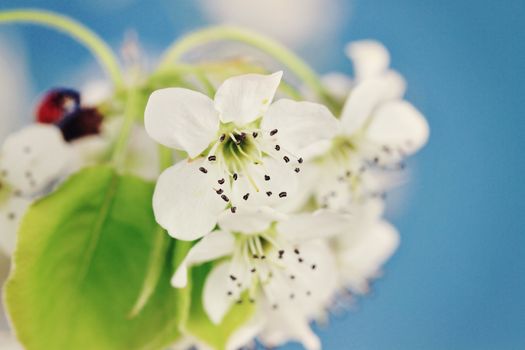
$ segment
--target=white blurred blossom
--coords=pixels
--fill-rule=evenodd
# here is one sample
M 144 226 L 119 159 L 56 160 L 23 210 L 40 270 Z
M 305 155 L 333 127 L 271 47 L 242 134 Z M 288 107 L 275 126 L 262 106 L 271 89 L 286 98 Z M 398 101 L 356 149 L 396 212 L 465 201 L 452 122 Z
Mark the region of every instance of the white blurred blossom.
M 348 19 L 348 2 L 340 0 L 274 0 L 258 1 L 236 0 L 199 0 L 203 11 L 213 22 L 236 25 L 251 29 L 270 36 L 288 45 L 299 47 L 304 46 L 313 41 L 324 39 L 335 34 L 344 21 Z

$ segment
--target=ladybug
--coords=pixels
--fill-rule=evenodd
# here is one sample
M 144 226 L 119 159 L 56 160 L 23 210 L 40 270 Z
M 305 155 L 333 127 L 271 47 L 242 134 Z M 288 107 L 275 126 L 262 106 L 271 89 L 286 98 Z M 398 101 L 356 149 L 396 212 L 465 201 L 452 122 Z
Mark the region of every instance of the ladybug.
M 86 107 L 81 107 L 81 96 L 76 90 L 67 88 L 55 88 L 46 93 L 38 105 L 36 111 L 36 121 L 39 123 L 56 125 L 62 132 L 64 139 L 69 142 L 89 135 L 95 135 L 100 133 L 101 126 L 103 117 L 96 108 Z

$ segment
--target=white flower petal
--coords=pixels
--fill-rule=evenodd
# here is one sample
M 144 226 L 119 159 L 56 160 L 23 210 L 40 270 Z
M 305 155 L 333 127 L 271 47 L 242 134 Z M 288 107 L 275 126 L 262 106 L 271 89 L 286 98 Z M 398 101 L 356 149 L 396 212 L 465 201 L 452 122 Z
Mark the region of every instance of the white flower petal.
M 200 172 L 199 168 L 206 165 L 201 158 L 194 161 L 182 161 L 164 171 L 159 178 L 157 182 L 153 199 L 153 208 L 157 222 L 173 237 L 182 240 L 195 240 L 211 232 L 216 224 L 218 214 L 224 210 L 225 204 L 213 189 L 218 178 L 215 167 L 207 166 L 207 173 Z
M 340 272 L 342 276 L 344 283 L 355 291 L 361 293 L 366 293 L 368 286 L 368 279 L 376 277 L 382 265 L 395 251 L 399 244 L 399 235 L 394 227 L 385 221 L 379 220 L 357 227 L 353 234 L 344 235 L 340 237 L 339 244 L 339 262 L 341 266 Z
M 9 256 L 11 256 L 15 248 L 17 232 L 21 221 L 31 202 L 31 201 L 22 197 L 18 197 L 12 196 L 13 197 L 5 198 L 0 198 L 0 250 L 7 254 Z M 0 193 L 1 197 L 7 196 L 10 194 L 4 193 Z
M 380 103 L 388 99 L 388 97 L 393 94 L 388 92 L 391 87 L 389 81 L 375 78 L 363 81 L 354 88 L 346 101 L 341 114 L 341 121 L 344 131 L 348 135 L 352 135 L 361 129 L 371 115 L 374 109 L 378 107 Z
M 351 89 L 353 82 L 350 77 L 344 74 L 336 72 L 331 72 L 326 74 L 321 77 L 323 86 L 329 91 L 329 93 L 339 99 L 344 100 L 348 95 L 348 94 Z
M 5 141 L 0 154 L 0 181 L 4 181 L 11 185 L 14 190 L 18 190 L 27 195 L 33 195 L 38 193 L 49 187 L 66 173 L 68 163 L 71 156 L 71 150 L 65 142 L 59 129 L 55 126 L 39 124 L 35 124 L 27 127 L 16 133 L 9 136 Z
M 405 101 L 393 101 L 385 104 L 377 109 L 367 130 L 367 135 L 370 140 L 378 144 L 385 145 L 397 150 L 401 150 L 406 154 L 412 154 L 420 148 L 427 142 L 429 134 L 429 127 L 423 115 L 414 107 L 409 103 Z
M 220 112 L 220 117 L 223 123 L 234 122 L 239 126 L 247 124 L 260 117 L 266 112 L 273 99 L 280 82 L 283 73 L 280 71 L 270 75 L 248 74 L 230 78 L 224 81 L 217 91 L 215 98 L 215 109 Z
M 405 93 L 406 89 L 406 82 L 404 78 L 401 74 L 396 71 L 392 70 L 388 70 L 382 75 L 381 79 L 384 80 L 387 86 L 385 94 L 385 99 L 402 99 Z
M 182 88 L 167 88 L 154 91 L 149 98 L 145 111 L 145 126 L 149 135 L 158 142 L 168 147 L 179 149 L 186 151 L 192 159 L 207 148 L 217 133 L 219 125 L 219 120 L 218 115 L 214 108 L 212 100 L 202 93 Z
M 338 132 L 338 122 L 329 110 L 324 106 L 320 104 L 309 102 L 299 102 L 286 99 L 281 99 L 271 105 L 268 111 L 262 120 L 261 129 L 269 131 L 277 129 L 278 131 L 274 136 L 282 148 L 296 155 L 300 155 L 301 150 L 315 143 L 331 139 Z
M 297 310 L 292 308 L 282 308 L 277 312 L 273 310 L 268 310 L 269 318 L 264 329 L 259 336 L 261 342 L 269 348 L 273 348 L 284 344 L 290 341 L 299 341 L 308 350 L 321 350 L 321 344 L 319 339 L 315 333 L 310 328 L 308 320 L 297 314 Z
M 0 349 L 5 350 L 22 350 L 24 349 L 13 334 L 7 333 L 3 331 L 0 331 Z
M 372 40 L 360 40 L 348 44 L 345 49 L 347 56 L 351 59 L 354 66 L 354 73 L 357 80 L 361 80 L 378 76 L 388 69 L 390 62 L 390 56 L 388 50 L 379 42 Z
M 351 218 L 347 215 L 344 215 L 339 213 L 326 210 L 320 210 L 314 213 L 304 213 L 292 215 L 286 220 L 282 221 L 277 224 L 277 231 L 286 237 L 289 241 L 296 242 L 303 242 L 318 238 L 327 238 L 345 232 L 348 228 L 351 222 Z
M 210 319 L 214 324 L 219 324 L 229 310 L 235 299 L 228 295 L 228 291 L 230 287 L 230 280 L 229 276 L 230 272 L 230 262 L 224 262 L 217 265 L 211 270 L 206 279 L 202 297 L 203 306 L 206 313 Z
M 252 207 L 270 206 L 276 208 L 286 203 L 288 199 L 293 198 L 297 192 L 298 188 L 298 174 L 294 172 L 293 167 L 288 165 L 282 160 L 278 160 L 265 156 L 263 164 L 258 165 L 252 164 L 247 164 L 247 170 L 242 173 L 234 184 L 232 191 L 232 197 L 237 206 Z M 249 192 L 249 197 L 245 201 L 244 196 Z M 287 194 L 284 198 L 279 196 L 283 193 Z M 266 180 L 265 176 L 269 176 L 269 180 Z
M 222 231 L 215 231 L 210 233 L 203 238 L 192 247 L 185 258 L 178 267 L 171 281 L 172 285 L 177 288 L 182 288 L 186 286 L 188 270 L 191 266 L 214 260 L 232 253 L 233 252 L 235 240 L 231 233 Z
M 241 207 L 233 214 L 229 209 L 221 214 L 218 219 L 218 223 L 221 229 L 231 232 L 251 234 L 252 233 L 262 232 L 268 229 L 274 221 L 283 219 L 284 216 L 273 209 L 266 207 Z

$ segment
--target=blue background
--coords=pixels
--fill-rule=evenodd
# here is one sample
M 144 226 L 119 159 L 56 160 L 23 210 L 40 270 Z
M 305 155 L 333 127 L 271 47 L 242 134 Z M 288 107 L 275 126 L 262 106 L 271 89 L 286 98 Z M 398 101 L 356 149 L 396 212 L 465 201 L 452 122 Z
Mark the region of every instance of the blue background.
M 318 330 L 327 349 L 525 349 L 525 215 L 524 211 L 525 129 L 525 0 L 490 1 L 476 0 L 357 0 L 352 2 L 352 15 L 337 35 L 336 42 L 341 48 L 347 41 L 364 38 L 375 38 L 384 42 L 391 51 L 394 67 L 403 73 L 409 83 L 408 97 L 428 118 L 431 128 L 431 142 L 411 162 L 414 174 L 410 187 L 410 195 L 402 213 L 392 218 L 402 235 L 402 246 L 385 268 L 385 277 L 376 282 L 372 294 L 360 301 L 352 312 L 333 317 L 330 326 Z M 206 23 L 193 1 L 135 1 L 128 5 L 100 7 L 101 1 L 35 1 L 2 1 L 0 8 L 25 6 L 43 7 L 68 14 L 87 24 L 114 45 L 120 43 L 125 29 L 135 28 L 148 48 L 161 51 L 175 36 Z M 11 28 L 0 32 L 21 36 L 26 47 L 36 94 L 53 84 L 67 82 L 66 72 L 74 72 L 75 64 L 90 62 L 86 51 L 53 32 L 39 28 Z M 310 54 L 309 58 L 320 72 L 335 70 L 350 72 L 350 64 L 339 50 L 330 59 L 319 62 Z M 315 45 L 322 51 L 322 41 Z M 295 344 L 285 349 L 298 349 Z

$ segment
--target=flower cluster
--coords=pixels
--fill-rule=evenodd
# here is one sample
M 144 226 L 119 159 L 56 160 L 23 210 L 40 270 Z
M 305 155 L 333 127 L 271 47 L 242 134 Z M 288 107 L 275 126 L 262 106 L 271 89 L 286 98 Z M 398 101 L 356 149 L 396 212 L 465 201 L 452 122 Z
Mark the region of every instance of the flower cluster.
M 48 91 L 37 105 L 34 123 L 6 137 L 0 149 L 0 250 L 14 260 L 4 298 L 19 341 L 27 348 L 126 349 L 131 347 L 160 349 L 177 341 L 174 349 L 192 347 L 236 350 L 259 342 L 270 349 L 289 341 L 300 341 L 307 350 L 321 349 L 321 342 L 311 328 L 312 322 L 325 321 L 342 296 L 368 293 L 370 281 L 380 275 L 383 263 L 394 253 L 400 240 L 397 231 L 384 217 L 387 192 L 405 178 L 406 159 L 420 149 L 428 140 L 429 128 L 422 114 L 404 99 L 406 84 L 401 75 L 390 68 L 389 52 L 378 42 L 366 40 L 348 44 L 346 52 L 354 67 L 354 77 L 333 73 L 321 79 L 286 48 L 256 36 L 253 42 L 282 63 L 307 86 L 297 86 L 286 81 L 288 71 L 271 73 L 250 60 L 232 59 L 190 64 L 174 62 L 183 50 L 206 37 L 206 30 L 167 51 L 167 61 L 151 74 L 140 65 L 138 43 L 125 46 L 132 65 L 124 75 L 112 53 L 88 31 L 61 27 L 79 25 L 46 12 L 21 11 L 13 14 L 33 16 L 64 31 L 70 30 L 95 52 L 113 80 L 114 89 L 94 88 L 99 101 L 90 104 L 89 94 L 63 87 Z M 14 337 L 0 332 L 0 347 L 20 348 Z M 68 339 L 49 331 L 49 326 L 59 329 L 70 326 Z M 233 28 L 219 29 L 211 37 L 231 36 Z M 51 310 L 48 305 L 64 300 L 64 306 Z M 95 333 L 100 339 L 86 339 Z
M 206 279 L 202 299 L 204 309 L 212 322 L 219 324 L 235 304 L 254 303 L 257 310 L 251 321 L 232 336 L 227 347 L 234 349 L 247 344 L 255 337 L 268 346 L 273 347 L 289 340 L 301 341 L 307 349 L 320 349 L 320 342 L 309 327 L 310 321 L 322 319 L 341 289 L 349 289 L 355 293 L 366 293 L 369 280 L 379 274 L 381 265 L 396 249 L 399 238 L 396 230 L 382 218 L 385 193 L 403 168 L 405 159 L 419 149 L 428 139 L 428 126 L 423 116 L 403 98 L 406 83 L 398 73 L 390 69 L 388 51 L 378 42 L 364 41 L 349 44 L 347 52 L 354 65 L 355 75 L 341 113 L 336 117 L 322 104 L 275 98 L 283 72 L 268 75 L 250 74 L 228 78 L 218 87 L 213 100 L 199 92 L 181 88 L 158 89 L 150 96 L 145 113 L 145 127 L 150 136 L 162 145 L 184 152 L 188 156 L 163 172 L 157 181 L 153 202 L 156 221 L 178 240 L 196 241 L 173 276 L 172 286 L 183 289 L 188 282 L 188 268 L 212 261 L 213 267 Z

